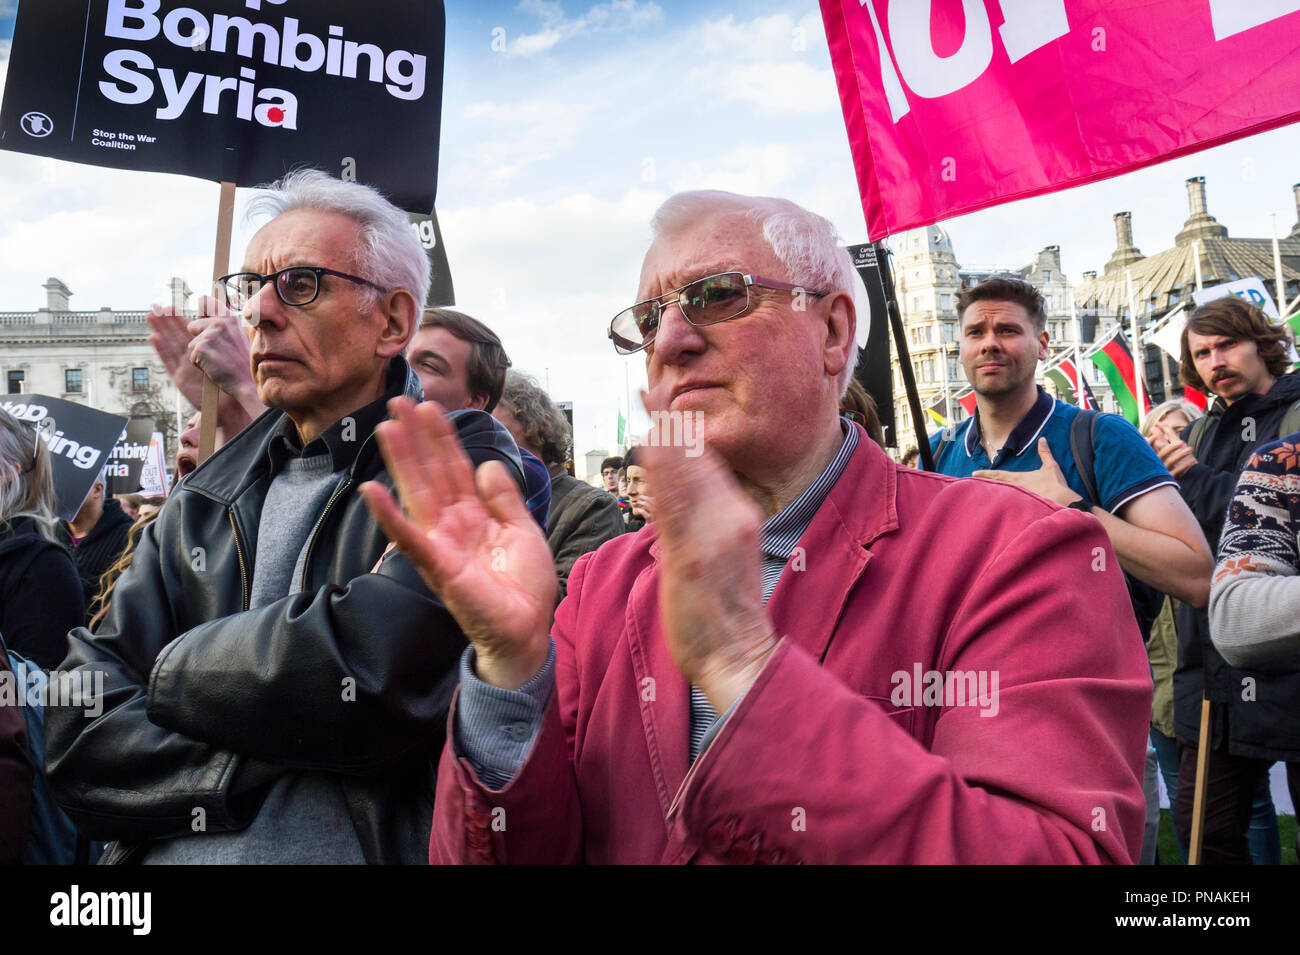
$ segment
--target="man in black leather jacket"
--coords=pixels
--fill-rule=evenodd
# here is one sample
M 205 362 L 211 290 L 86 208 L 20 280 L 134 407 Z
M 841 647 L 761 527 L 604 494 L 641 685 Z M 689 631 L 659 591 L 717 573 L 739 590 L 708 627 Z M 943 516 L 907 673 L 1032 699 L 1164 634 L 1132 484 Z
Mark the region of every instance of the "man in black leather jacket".
M 384 557 L 387 542 L 355 489 L 369 479 L 391 485 L 373 434 L 392 397 L 421 391 L 401 352 L 415 329 L 430 277 L 424 254 L 401 213 L 366 187 L 307 171 L 287 177 L 266 195 L 274 218 L 251 240 L 242 276 L 230 277 L 226 305 L 243 311 L 259 398 L 271 408 L 180 483 L 153 525 L 146 529 L 99 631 L 73 630 L 64 669 L 103 672 L 102 713 L 83 705 L 47 707 L 47 762 L 52 789 L 85 836 L 114 841 L 104 861 L 185 862 L 425 862 L 435 772 L 464 637 L 450 615 L 396 550 Z M 518 451 L 506 430 L 481 411 L 453 413 L 460 440 L 475 464 L 498 459 L 523 487 Z M 223 305 L 204 299 L 199 310 L 217 312 Z

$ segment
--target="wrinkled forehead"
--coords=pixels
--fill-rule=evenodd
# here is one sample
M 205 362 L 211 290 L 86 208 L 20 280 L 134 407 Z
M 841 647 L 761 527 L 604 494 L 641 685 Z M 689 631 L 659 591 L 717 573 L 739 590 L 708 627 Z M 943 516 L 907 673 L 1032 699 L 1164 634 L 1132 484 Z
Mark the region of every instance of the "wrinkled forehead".
M 784 280 L 786 270 L 763 235 L 759 226 L 742 211 L 708 210 L 687 224 L 662 233 L 652 242 L 643 261 L 638 287 L 638 299 L 655 296 L 707 275 L 732 270 Z
M 311 209 L 296 209 L 278 215 L 265 224 L 254 234 L 246 250 L 244 266 L 251 270 L 281 268 L 296 264 L 306 264 L 340 268 L 356 267 L 360 230 L 356 221 L 342 214 Z

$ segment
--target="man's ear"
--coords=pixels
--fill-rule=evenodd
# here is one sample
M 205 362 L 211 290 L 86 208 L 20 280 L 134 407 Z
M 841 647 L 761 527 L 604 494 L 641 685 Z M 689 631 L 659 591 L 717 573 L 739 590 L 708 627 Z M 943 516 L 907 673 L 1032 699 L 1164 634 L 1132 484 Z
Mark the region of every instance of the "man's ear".
M 489 395 L 485 392 L 478 391 L 470 393 L 470 403 L 468 407 L 475 410 L 486 410 L 489 400 Z
M 403 288 L 389 293 L 380 301 L 380 308 L 383 314 L 384 322 L 377 345 L 376 354 L 385 359 L 402 354 L 413 336 L 417 326 L 420 310 L 413 296 Z
M 856 347 L 856 310 L 851 296 L 841 291 L 829 295 L 823 305 L 823 324 L 826 334 L 824 349 L 824 369 L 830 378 L 837 379 L 849 361 L 851 349 Z
M 1039 360 L 1047 360 L 1050 356 L 1049 344 L 1050 340 L 1048 332 L 1045 329 L 1038 333 L 1037 337 L 1039 344 Z

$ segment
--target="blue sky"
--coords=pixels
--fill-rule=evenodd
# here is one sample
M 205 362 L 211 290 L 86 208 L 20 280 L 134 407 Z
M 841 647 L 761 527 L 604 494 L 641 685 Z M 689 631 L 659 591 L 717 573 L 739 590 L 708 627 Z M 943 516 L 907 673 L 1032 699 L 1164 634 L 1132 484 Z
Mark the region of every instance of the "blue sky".
M 577 450 L 611 445 L 626 378 L 634 395 L 643 373 L 640 361 L 616 357 L 604 336 L 608 318 L 632 300 L 651 213 L 664 197 L 683 188 L 716 188 L 789 197 L 831 218 L 848 243 L 867 238 L 816 1 L 726 3 L 649 0 L 482 2 L 449 0 L 438 207 L 460 306 L 496 328 L 518 367 L 537 375 L 556 399 L 575 401 Z M 0 310 L 32 309 L 43 303 L 42 282 L 56 274 L 74 290 L 74 308 L 137 307 L 160 297 L 168 275 L 181 274 L 197 289 L 207 285 L 217 186 L 174 176 L 119 172 L 0 152 Z M 1100 269 L 1113 248 L 1112 212 L 1132 210 L 1136 243 L 1148 255 L 1169 246 L 1187 213 L 1184 179 L 1206 175 L 1210 209 L 1236 235 L 1269 235 L 1272 211 L 1282 235 L 1297 221 L 1290 185 L 1300 179 L 1300 130 L 1290 127 L 1111 180 L 946 221 L 960 263 L 1022 266 L 1044 245 L 1060 244 L 1064 267 L 1076 282 L 1085 269 Z M 0 57 L 6 61 L 15 0 L 0 0 Z M 241 226 L 234 237 L 236 260 L 250 232 Z

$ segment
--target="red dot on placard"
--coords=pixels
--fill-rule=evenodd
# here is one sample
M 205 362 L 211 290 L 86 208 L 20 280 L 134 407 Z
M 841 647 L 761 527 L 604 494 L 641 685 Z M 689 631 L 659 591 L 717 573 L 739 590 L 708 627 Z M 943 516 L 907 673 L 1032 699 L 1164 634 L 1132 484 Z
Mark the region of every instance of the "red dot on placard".
M 270 122 L 277 123 L 282 122 L 285 117 L 284 110 L 278 107 L 272 107 L 267 110 L 267 117 Z

